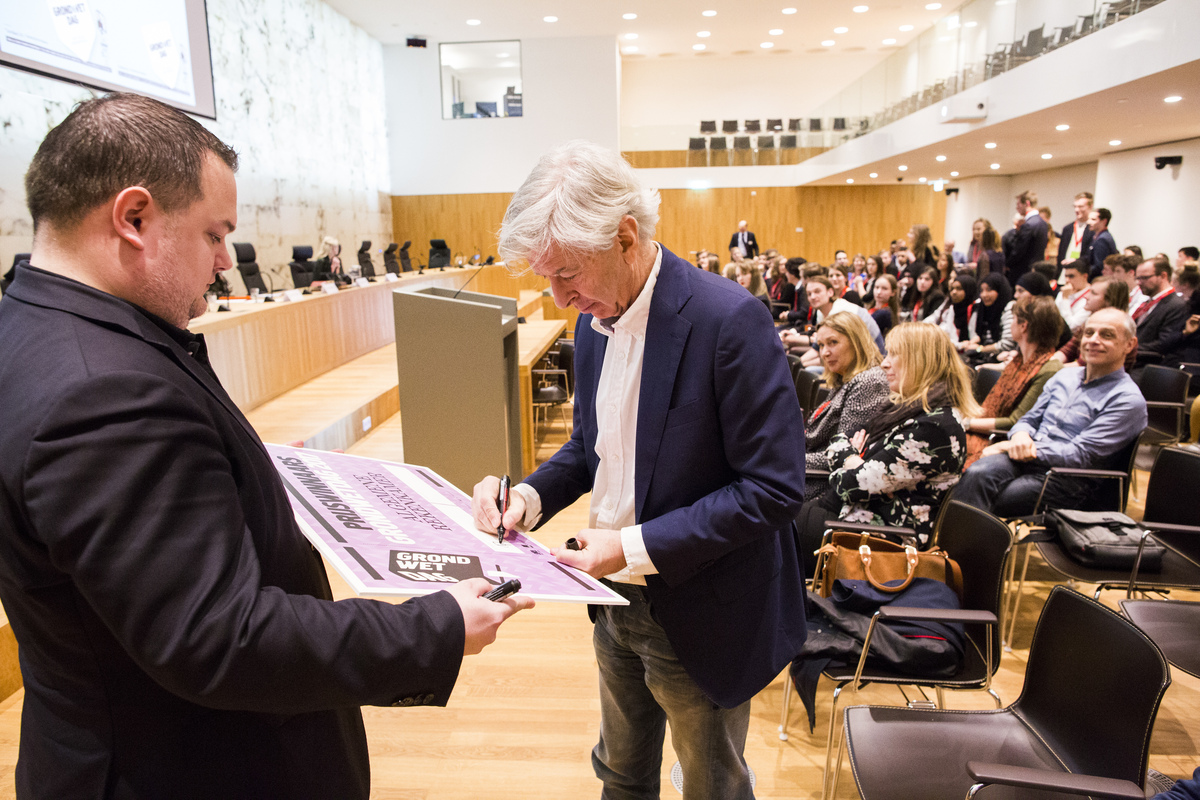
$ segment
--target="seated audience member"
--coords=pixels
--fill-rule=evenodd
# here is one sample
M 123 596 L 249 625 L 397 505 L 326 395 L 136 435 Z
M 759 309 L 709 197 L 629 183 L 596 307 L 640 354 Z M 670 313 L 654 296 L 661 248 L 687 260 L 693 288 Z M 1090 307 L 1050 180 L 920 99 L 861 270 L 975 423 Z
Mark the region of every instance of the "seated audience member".
M 898 284 L 895 277 L 886 273 L 875 279 L 873 286 L 873 304 L 870 310 L 870 314 L 877 324 L 882 335 L 886 337 L 887 333 L 900 319 L 899 292 Z
M 1090 288 L 1088 282 L 1088 273 L 1077 264 L 1069 263 L 1062 269 L 1063 284 L 1055 302 L 1058 309 L 1068 329 L 1073 331 L 1084 323 L 1089 312 L 1085 306 L 1086 299 L 1090 294 Z
M 1143 261 L 1136 269 L 1136 278 L 1139 288 L 1146 299 L 1131 315 L 1137 327 L 1138 348 L 1137 353 L 1137 363 L 1141 365 L 1158 362 L 1181 346 L 1184 336 L 1184 325 L 1190 315 L 1189 301 L 1177 294 L 1171 284 L 1171 265 L 1165 256 Z
M 982 417 L 965 419 L 964 426 L 968 433 L 968 467 L 977 460 L 988 443 L 986 436 L 994 432 L 1010 430 L 1017 420 L 1032 408 L 1047 382 L 1063 365 L 1053 357 L 1063 324 L 1061 316 L 1050 298 L 1026 296 L 1014 303 L 1012 331 L 1017 347 L 1017 355 L 1006 364 L 1000 377 L 982 403 Z
M 1127 284 L 1108 277 L 1101 276 L 1094 279 L 1090 285 L 1090 292 L 1085 304 L 1089 316 L 1093 313 L 1104 308 L 1113 308 L 1121 310 L 1127 309 L 1129 292 Z M 1072 338 L 1055 353 L 1053 358 L 1065 364 L 1077 363 L 1080 367 L 1084 364 L 1080 352 L 1081 348 L 1083 325 L 1073 331 Z M 1129 353 L 1124 366 L 1127 372 L 1133 369 L 1136 363 L 1136 351 Z
M 968 253 L 967 268 L 973 270 L 977 281 L 981 281 L 984 276 L 991 272 L 997 272 L 1003 274 L 1005 270 L 1004 254 L 1001 248 L 999 235 L 990 221 L 980 217 L 973 224 L 973 231 L 972 240 Z
M 1047 245 L 1042 255 L 1042 259 L 1048 261 L 1052 264 L 1056 263 L 1059 242 L 1057 234 L 1051 222 L 1052 211 L 1048 206 L 1043 206 L 1038 209 L 1039 213 L 1046 225 L 1047 233 Z
M 337 239 L 327 235 L 322 241 L 320 248 L 320 254 L 314 262 L 314 279 L 320 281 L 332 280 L 340 283 L 349 282 L 349 278 L 345 273 L 340 256 L 341 246 Z
M 865 427 L 873 416 L 888 402 L 888 383 L 880 365 L 881 357 L 864 324 L 856 315 L 845 312 L 830 314 L 814 335 L 814 349 L 818 351 L 824 371 L 823 378 L 830 391 L 828 398 L 811 413 L 806 428 L 806 467 L 811 470 L 828 470 L 825 449 L 835 433 L 852 434 Z M 810 477 L 806 479 L 806 500 L 824 493 L 827 487 L 826 479 Z
M 1054 296 L 1058 290 L 1058 269 L 1054 262 L 1047 260 L 1042 260 L 1032 264 L 1032 271 L 1039 273 L 1046 278 L 1050 291 L 1050 296 Z
M 1141 259 L 1131 255 L 1115 255 L 1106 259 L 1102 269 L 1113 279 L 1125 283 L 1129 290 L 1129 304 L 1127 310 L 1132 316 L 1146 299 L 1137 282 L 1136 271 Z
M 935 288 L 944 296 L 949 294 L 950 282 L 955 274 L 955 265 L 950 254 L 943 252 L 938 257 L 936 268 L 936 283 Z
M 776 277 L 767 289 L 772 303 L 788 306 L 784 313 L 794 307 L 796 288 L 789 278 L 786 266 L 788 259 L 779 256 L 773 265 L 772 272 Z
M 947 239 L 944 243 L 943 251 L 951 256 L 952 262 L 956 267 L 965 265 L 966 261 L 966 254 L 956 249 L 956 242 L 952 239 Z
M 1102 272 L 1105 260 L 1108 256 L 1117 254 L 1117 249 L 1112 234 L 1108 231 L 1108 226 L 1111 220 L 1111 212 L 1106 208 L 1100 208 L 1089 211 L 1088 226 L 1092 233 L 1091 247 L 1088 252 L 1087 257 L 1089 264 L 1089 277 L 1094 277 Z
M 951 279 L 948 297 L 934 313 L 925 318 L 924 322 L 937 325 L 947 332 L 957 349 L 959 342 L 969 341 L 970 332 L 969 326 L 973 305 L 977 298 L 977 286 L 974 278 L 965 272 Z
M 722 270 L 722 275 L 728 279 L 736 282 L 737 278 L 737 271 L 738 261 L 732 261 L 725 264 Z
M 770 312 L 770 300 L 762 274 L 757 264 L 750 260 L 745 260 L 737 263 L 736 272 L 737 282 L 763 303 Z
M 1048 280 L 1042 273 L 1031 271 L 1021 276 L 1018 280 L 1013 295 L 1013 303 L 1024 297 L 1035 297 L 1040 296 L 1053 297 L 1053 293 Z M 1012 338 L 1011 315 L 1008 336 L 996 344 L 996 361 L 1004 363 L 1016 355 L 1016 341 Z
M 894 327 L 887 339 L 887 354 L 882 363 L 891 394 L 889 404 L 876 414 L 865 428 L 852 435 L 837 433 L 826 450 L 830 468 L 830 491 L 822 497 L 840 507 L 833 515 L 845 521 L 911 528 L 916 531 L 915 547 L 927 548 L 945 494 L 959 481 L 966 455 L 965 435 L 960 419 L 979 416 L 980 408 L 972 397 L 972 377 L 944 332 L 932 325 L 909 323 Z M 807 543 L 823 530 L 825 505 L 819 511 L 807 503 L 801 514 Z
M 1025 216 L 1021 213 L 1016 213 L 1012 218 L 1010 227 L 1001 237 L 1001 246 L 1006 264 L 1006 275 L 1009 266 L 1015 263 L 1017 255 L 1016 251 L 1017 241 L 1021 229 L 1025 223 Z
M 829 268 L 828 277 L 833 287 L 835 299 L 841 299 L 859 306 L 863 305 L 860 295 L 849 288 L 849 279 L 847 275 L 845 266 L 835 264 Z
M 1011 428 L 1009 440 L 984 447 L 981 458 L 964 474 L 954 498 L 1002 517 L 1032 514 L 1050 467 L 1125 469 L 1112 460 L 1147 424 L 1147 405 L 1139 389 L 1123 368 L 1126 356 L 1137 349 L 1135 326 L 1128 314 L 1118 309 L 1103 309 L 1092 314 L 1084 325 L 1082 350 L 1085 367 L 1067 366 L 1050 379 L 1032 409 Z M 1042 496 L 1042 508 L 1077 508 L 1099 488 L 1095 479 L 1052 474 Z
M 1141 263 L 1145 258 L 1142 249 L 1137 245 L 1128 245 L 1122 249 L 1122 255 L 1132 257 L 1137 259 L 1138 263 Z
M 1001 343 L 1011 341 L 1011 315 L 1012 289 L 1006 278 L 998 272 L 991 272 L 984 276 L 979 285 L 979 298 L 968 321 L 969 340 L 958 344 L 958 350 L 974 354 L 974 359 L 981 362 L 991 359 L 1000 347 Z
M 835 299 L 831 282 L 824 276 L 816 275 L 805 279 L 810 312 L 806 324 L 811 331 L 831 314 L 841 311 L 847 311 L 859 317 L 867 327 L 869 334 L 879 350 L 883 353 L 884 343 L 877 325 L 866 310 L 841 298 Z M 812 348 L 811 335 L 792 330 L 786 330 L 781 333 L 781 339 L 786 348 L 797 353 L 802 353 L 806 368 L 819 366 L 819 354 Z
M 1178 268 L 1172 280 L 1172 284 L 1178 294 L 1188 302 L 1190 315 L 1200 313 L 1200 292 L 1196 292 L 1200 287 L 1200 266 L 1195 262 L 1186 262 L 1182 267 Z
M 717 274 L 721 274 L 722 268 L 720 258 L 716 253 L 708 253 L 704 262 L 704 266 L 707 271 Z
M 1193 246 L 1186 246 L 1179 249 L 1174 265 L 1176 270 L 1182 269 L 1187 263 L 1200 261 L 1200 248 Z
M 786 260 L 784 268 L 784 277 L 792 288 L 792 296 L 789 310 L 779 312 L 778 320 L 792 326 L 803 326 L 806 322 L 809 311 L 806 291 L 804 285 L 804 278 L 802 270 L 807 262 L 803 257 L 796 257 Z
M 937 273 L 935 267 L 923 266 L 917 274 L 902 303 L 902 310 L 907 308 L 909 321 L 921 321 L 938 309 L 945 297 L 937 288 Z
M 865 307 L 871 308 L 873 304 L 873 296 L 875 284 L 883 274 L 887 274 L 880 256 L 872 255 L 863 258 L 863 267 L 861 273 L 855 277 L 854 288 L 863 301 Z

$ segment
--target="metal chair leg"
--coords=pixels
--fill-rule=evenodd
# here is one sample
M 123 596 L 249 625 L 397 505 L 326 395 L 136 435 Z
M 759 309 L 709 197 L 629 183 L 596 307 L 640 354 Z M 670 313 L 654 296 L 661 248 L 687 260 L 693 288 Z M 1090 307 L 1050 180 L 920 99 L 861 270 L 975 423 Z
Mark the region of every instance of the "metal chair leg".
M 944 690 L 942 686 L 935 686 L 937 701 L 937 705 L 939 709 L 946 709 Z
M 987 688 L 987 693 L 991 695 L 995 702 L 997 710 L 998 709 L 1002 708 L 1002 702 L 1000 697 L 996 691 L 991 688 Z
M 843 742 L 845 738 L 843 724 L 843 734 L 838 736 L 837 747 L 838 752 L 835 770 L 832 776 L 832 785 L 827 800 L 832 800 L 836 797 L 836 793 L 840 775 L 844 751 Z
M 1009 623 L 1009 629 L 1007 639 L 1007 649 L 1011 650 L 1022 592 L 1027 573 L 1027 569 L 1030 557 L 1030 545 L 1025 544 L 1025 557 L 1023 563 L 1020 577 L 1013 600 L 1011 616 Z
M 778 733 L 780 741 L 788 741 L 787 725 L 789 712 L 792 687 L 792 681 L 789 670 L 785 672 L 783 691 L 782 709 L 780 723 L 778 729 Z
M 826 800 L 832 797 L 836 789 L 836 775 L 831 775 L 831 768 L 835 738 L 835 730 L 837 726 L 837 710 L 839 695 L 846 684 L 842 684 L 834 688 L 831 706 L 829 730 L 827 741 L 826 760 L 823 778 L 822 797 Z M 833 788 L 828 787 L 832 776 L 835 784 Z

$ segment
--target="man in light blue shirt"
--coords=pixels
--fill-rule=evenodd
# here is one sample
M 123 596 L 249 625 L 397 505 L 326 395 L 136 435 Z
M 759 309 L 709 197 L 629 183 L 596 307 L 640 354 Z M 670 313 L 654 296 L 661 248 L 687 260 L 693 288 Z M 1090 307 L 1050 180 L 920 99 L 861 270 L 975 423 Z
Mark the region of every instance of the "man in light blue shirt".
M 1052 467 L 1124 469 L 1126 465 L 1113 463 L 1113 458 L 1143 430 L 1147 421 L 1147 405 L 1139 389 L 1123 368 L 1125 356 L 1137 348 L 1136 329 L 1131 317 L 1122 310 L 1108 308 L 1093 313 L 1085 324 L 1082 340 L 1083 367 L 1066 367 L 1049 380 L 1034 407 L 1012 427 L 1007 441 L 991 445 L 983 451 L 983 457 L 967 470 L 955 491 L 953 498 L 1001 516 L 1019 516 L 1033 513 L 1047 470 Z M 1078 508 L 1096 487 L 1095 479 L 1056 475 L 1047 483 L 1042 504 L 1044 508 Z

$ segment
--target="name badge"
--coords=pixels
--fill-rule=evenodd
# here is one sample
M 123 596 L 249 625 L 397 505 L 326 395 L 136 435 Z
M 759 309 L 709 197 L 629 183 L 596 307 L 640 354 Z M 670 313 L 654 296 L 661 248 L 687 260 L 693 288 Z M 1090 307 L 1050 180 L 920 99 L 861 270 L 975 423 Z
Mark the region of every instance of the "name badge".
M 300 301 L 303 297 L 302 291 L 298 289 L 292 289 L 283 291 L 280 299 L 285 302 L 293 302 Z
M 333 294 L 337 294 L 339 290 L 336 284 L 332 282 L 326 282 L 322 284 L 321 289 L 322 293 L 328 295 Z
M 354 285 L 358 287 L 366 287 L 370 286 L 370 281 L 364 277 L 360 277 L 354 280 Z
M 384 277 L 385 282 L 397 282 L 400 278 L 395 274 L 390 272 L 386 272 Z

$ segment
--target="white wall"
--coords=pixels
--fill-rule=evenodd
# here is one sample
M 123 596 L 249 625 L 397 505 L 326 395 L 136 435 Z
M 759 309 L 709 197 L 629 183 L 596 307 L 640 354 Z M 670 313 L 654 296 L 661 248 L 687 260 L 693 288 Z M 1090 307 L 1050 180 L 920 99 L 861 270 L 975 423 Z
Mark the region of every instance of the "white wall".
M 512 192 L 518 188 L 540 156 L 554 145 L 581 137 L 612 148 L 618 148 L 619 59 L 615 40 L 608 36 L 549 39 L 526 39 L 521 42 L 524 117 L 493 119 L 442 120 L 439 104 L 438 44 L 432 40 L 425 49 L 390 46 L 382 48 L 392 192 L 398 195 L 422 195 Z
M 1096 200 L 1098 205 L 1109 208 L 1113 217 L 1109 227 L 1119 248 L 1137 243 L 1147 255 L 1165 251 L 1173 261 L 1179 248 L 1185 246 L 1200 246 L 1200 228 L 1196 221 L 1197 186 L 1200 181 L 1200 138 L 1186 141 L 1161 145 L 1109 155 L 1100 159 L 1096 181 Z M 1155 170 L 1154 156 L 1183 156 L 1182 166 Z
M 382 45 L 320 0 L 290 0 L 286 3 L 261 3 L 254 0 L 210 0 L 207 4 L 218 120 L 199 120 L 240 153 L 238 229 L 230 240 L 255 244 L 259 266 L 276 272 L 275 285 L 282 283 L 293 244 L 317 244 L 324 235 L 339 237 L 352 260 L 360 240 L 370 239 L 376 248 L 387 247 L 392 227 L 385 127 L 383 118 Z M 6 272 L 14 254 L 30 250 L 33 233 L 25 206 L 23 176 L 38 145 L 50 129 L 91 93 L 61 82 L 0 67 L 0 264 Z M 234 269 L 229 275 L 235 288 L 242 284 Z M 337 54 L 329 58 L 313 58 L 314 53 Z

